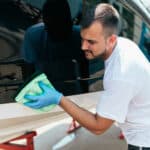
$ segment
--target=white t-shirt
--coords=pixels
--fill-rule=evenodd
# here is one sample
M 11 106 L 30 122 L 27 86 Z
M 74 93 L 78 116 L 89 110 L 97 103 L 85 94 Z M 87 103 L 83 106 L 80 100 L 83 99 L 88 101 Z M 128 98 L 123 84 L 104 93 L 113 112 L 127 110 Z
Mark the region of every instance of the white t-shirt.
M 118 122 L 124 134 L 128 144 L 139 146 L 150 147 L 150 64 L 141 51 L 135 43 L 129 40 L 124 38 L 118 37 L 118 41 L 116 46 L 113 52 L 109 58 L 105 62 L 105 71 L 103 83 L 104 85 L 104 90 L 102 94 L 101 98 L 97 106 L 97 112 L 100 116 L 114 120 Z

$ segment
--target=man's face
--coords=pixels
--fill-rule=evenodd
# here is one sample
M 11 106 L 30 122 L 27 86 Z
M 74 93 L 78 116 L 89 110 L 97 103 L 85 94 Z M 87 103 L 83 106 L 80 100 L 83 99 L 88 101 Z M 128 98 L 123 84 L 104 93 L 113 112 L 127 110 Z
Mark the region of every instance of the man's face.
M 109 48 L 109 37 L 107 38 L 103 35 L 105 35 L 103 29 L 102 25 L 100 23 L 96 22 L 95 22 L 89 27 L 81 30 L 82 46 L 83 47 L 81 47 L 85 54 L 85 57 L 89 60 L 100 57 L 101 58 L 104 60 L 108 58 L 107 57 L 110 55 Z

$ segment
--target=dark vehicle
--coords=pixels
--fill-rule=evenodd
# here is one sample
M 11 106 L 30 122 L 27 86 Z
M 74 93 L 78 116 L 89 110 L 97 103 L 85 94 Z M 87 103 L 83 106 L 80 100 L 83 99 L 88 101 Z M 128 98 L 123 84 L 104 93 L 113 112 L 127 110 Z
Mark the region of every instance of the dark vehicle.
M 41 9 L 43 4 L 46 0 L 1 0 L 0 3 L 0 64 L 0 103 L 13 102 L 13 96 L 16 91 L 21 84 L 33 73 L 32 69 L 25 63 L 21 57 L 20 53 L 20 49 L 24 36 L 25 31 L 29 26 L 42 21 L 41 13 Z M 128 1 L 120 0 L 115 1 L 113 0 L 100 0 L 68 0 L 71 10 L 73 22 L 78 25 L 81 15 L 81 7 L 83 8 L 87 5 L 93 5 L 98 2 L 108 2 L 114 5 L 119 11 L 122 17 L 122 26 L 120 34 L 133 40 L 138 43 L 141 48 L 143 52 L 147 57 L 150 61 L 150 12 L 149 8 L 150 8 L 149 0 L 126 0 Z M 87 78 L 82 80 L 87 83 L 85 88 L 89 91 L 94 91 L 102 89 L 103 64 L 100 60 L 94 60 L 89 62 L 88 67 L 88 71 L 86 76 Z M 79 80 L 78 75 L 80 72 L 76 71 L 77 81 Z M 77 91 L 76 93 L 81 93 Z
M 130 28 L 130 30 L 132 29 L 131 39 L 132 39 L 138 44 L 145 55 L 149 60 L 150 62 L 150 1 L 148 0 L 129 0 L 123 1 L 125 0 L 119 0 L 119 2 L 122 6 L 122 10 L 126 10 L 127 11 L 122 11 L 123 17 L 128 25 L 128 31 Z
M 26 29 L 30 26 L 34 24 L 42 21 L 41 13 L 41 9 L 45 1 L 46 0 L 1 0 L 0 3 L 0 19 L 1 17 L 0 24 L 0 70 L 0 103 L 13 102 L 13 98 L 12 98 L 14 94 L 18 88 L 34 71 L 33 72 L 33 67 L 27 65 L 23 60 L 20 53 L 21 46 L 24 36 Z M 82 1 L 80 0 L 75 1 L 69 0 L 69 5 L 71 9 L 71 13 L 73 22 L 74 24 L 78 24 L 78 21 L 80 17 L 81 9 L 82 5 Z M 75 78 L 74 81 L 68 81 L 68 84 L 80 84 Z M 76 67 L 74 70 L 76 77 L 77 78 L 80 73 L 80 71 L 79 73 Z M 77 87 L 77 88 L 75 92 L 76 93 L 82 92 L 77 89 L 81 87 Z M 60 60 L 60 63 L 63 63 L 63 60 Z M 64 82 L 63 78 L 60 82 Z M 70 94 L 71 92 L 72 88 L 71 90 L 70 88 Z M 64 74 L 65 76 L 65 71 Z
M 7 0 L 1 0 L 0 3 L 0 55 L 0 103 L 11 102 L 12 100 L 13 102 L 12 97 L 14 93 L 18 87 L 23 81 L 26 75 L 29 74 L 29 70 L 26 69 L 25 64 L 21 58 L 20 55 L 20 48 L 23 38 L 24 33 L 27 27 L 39 21 L 40 21 L 40 12 L 39 10 L 35 8 L 25 4 L 23 1 Z

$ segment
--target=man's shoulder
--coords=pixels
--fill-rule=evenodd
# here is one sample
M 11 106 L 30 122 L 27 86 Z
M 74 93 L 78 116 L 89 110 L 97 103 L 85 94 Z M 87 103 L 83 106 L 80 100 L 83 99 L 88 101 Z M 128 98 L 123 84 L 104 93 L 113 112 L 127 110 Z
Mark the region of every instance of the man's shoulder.
M 131 46 L 135 47 L 133 46 L 137 47 L 137 44 L 132 40 L 128 38 L 124 37 L 118 37 L 118 44 L 121 45 L 126 45 L 126 49 L 128 45 L 130 48 Z M 124 46 L 124 48 L 125 48 L 125 47 Z
M 73 25 L 73 29 L 72 36 L 73 34 L 73 39 L 78 40 L 76 41 L 80 40 L 80 31 L 81 27 L 78 25 Z
M 73 31 L 78 32 L 80 32 L 81 26 L 79 25 L 73 25 Z
M 44 30 L 44 24 L 42 23 L 37 23 L 39 24 L 35 24 L 29 27 L 26 32 L 29 33 L 34 33 L 34 34 L 43 32 Z

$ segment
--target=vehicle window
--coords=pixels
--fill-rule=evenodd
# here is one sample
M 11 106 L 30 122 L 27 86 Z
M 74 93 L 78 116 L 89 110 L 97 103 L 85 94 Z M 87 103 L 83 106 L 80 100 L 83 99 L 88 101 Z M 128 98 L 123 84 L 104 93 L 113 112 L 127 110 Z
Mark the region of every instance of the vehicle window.
M 148 26 L 144 23 L 142 24 L 142 28 L 141 35 L 139 45 L 145 55 L 149 60 L 150 62 L 150 28 L 148 28 Z
M 14 102 L 13 101 L 13 96 L 17 89 L 34 71 L 32 67 L 30 67 L 24 62 L 20 53 L 21 46 L 24 39 L 24 34 L 27 28 L 32 25 L 42 21 L 41 18 L 41 10 L 42 6 L 45 1 L 46 0 L 1 0 L 0 3 L 0 19 L 1 17 L 0 24 L 0 103 Z M 74 23 L 78 23 L 77 17 L 80 16 L 81 11 L 82 7 L 82 0 L 68 0 L 70 5 L 72 14 L 72 18 L 75 20 Z M 73 81 L 75 85 L 77 81 Z M 59 64 L 64 64 L 60 62 L 59 62 Z M 67 60 L 65 60 L 66 64 Z M 78 92 L 78 88 L 77 91 L 75 92 Z M 63 73 L 66 74 L 66 72 Z
M 1 0 L 0 3 L 0 55 L 0 103 L 12 102 L 14 98 L 12 98 L 18 87 L 22 84 L 24 79 L 24 75 L 29 73 L 30 71 L 26 69 L 25 68 L 25 64 L 22 60 L 20 53 L 20 47 L 22 43 L 24 37 L 24 33 L 27 28 L 28 27 L 33 24 L 37 22 L 38 22 L 38 12 L 36 8 L 35 9 L 31 8 L 27 5 L 21 1 L 9 0 Z

